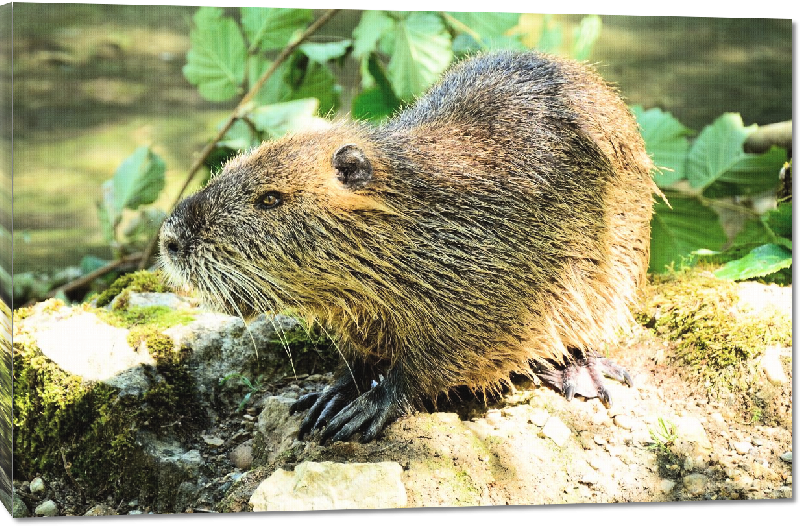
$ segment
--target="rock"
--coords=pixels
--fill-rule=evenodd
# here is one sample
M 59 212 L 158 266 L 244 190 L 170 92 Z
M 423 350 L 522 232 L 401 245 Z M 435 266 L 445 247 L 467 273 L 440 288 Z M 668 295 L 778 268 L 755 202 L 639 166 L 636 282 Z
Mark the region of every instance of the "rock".
M 635 424 L 635 420 L 631 417 L 627 415 L 623 414 L 619 414 L 614 417 L 614 423 L 618 426 L 624 429 L 629 430 L 633 429 Z
M 753 447 L 751 443 L 746 441 L 736 441 L 731 444 L 736 452 L 741 455 L 747 454 Z
M 672 491 L 676 484 L 675 482 L 669 479 L 662 479 L 659 486 L 660 490 L 664 493 L 668 493 Z
M 250 499 L 254 511 L 300 511 L 315 510 L 404 508 L 407 503 L 406 491 L 401 479 L 402 467 L 394 462 L 341 464 L 330 462 L 302 462 L 291 472 L 279 469 L 260 484 Z
M 571 435 L 572 432 L 558 417 L 552 416 L 547 421 L 541 432 L 546 437 L 552 440 L 560 447 L 564 446 Z
M 194 306 L 185 298 L 172 293 L 141 293 L 132 291 L 127 294 L 125 299 L 127 307 L 167 307 L 174 310 L 183 309 L 188 309 Z M 122 296 L 118 296 L 111 303 L 112 310 L 116 303 Z
M 702 423 L 698 418 L 690 416 L 684 416 L 675 419 L 676 432 L 679 441 L 682 441 L 697 445 L 702 449 L 707 450 L 711 450 L 711 443 L 707 435 Z
M 181 483 L 196 481 L 203 463 L 203 459 L 198 450 L 185 450 L 178 441 L 160 439 L 150 433 L 140 432 L 138 436 L 143 452 L 138 469 L 145 469 L 157 474 L 157 484 L 151 489 L 155 494 L 150 496 L 155 510 L 159 512 L 182 512 L 183 508 L 176 507 L 176 501 Z
M 28 508 L 24 501 L 20 498 L 18 494 L 14 493 L 12 500 L 12 508 L 11 512 L 13 518 L 23 518 L 28 517 L 30 513 Z
M 243 471 L 247 471 L 251 468 L 253 461 L 253 447 L 251 442 L 247 442 L 239 445 L 230 453 L 230 459 L 232 464 Z
M 722 414 L 718 412 L 714 412 L 709 415 L 710 420 L 714 423 L 720 427 L 727 427 L 727 423 L 725 419 L 722 415 Z
M 697 495 L 701 493 L 705 490 L 708 480 L 708 479 L 705 475 L 696 473 L 683 477 L 683 485 L 685 490 L 692 495 Z
M 590 485 L 596 485 L 599 481 L 599 476 L 596 470 L 590 468 L 584 471 L 579 481 L 583 484 Z
M 30 492 L 35 494 L 37 493 L 41 493 L 45 491 L 45 485 L 43 479 L 38 476 L 31 481 L 30 486 Z
M 58 513 L 58 509 L 56 503 L 53 501 L 48 499 L 37 506 L 34 511 L 35 514 L 41 516 L 56 516 Z
M 489 425 L 496 426 L 500 424 L 502 420 L 502 416 L 500 410 L 489 410 L 486 414 L 486 420 Z
M 114 509 L 107 505 L 102 503 L 94 506 L 87 511 L 83 516 L 108 516 L 117 515 Z
M 792 457 L 792 451 L 788 451 L 780 455 L 780 459 L 786 462 L 791 463 L 793 462 Z
M 593 439 L 596 444 L 602 446 L 606 444 L 607 442 L 605 438 L 600 435 L 594 435 Z
M 547 410 L 541 408 L 533 409 L 530 415 L 530 422 L 538 427 L 543 427 L 546 423 L 550 416 Z
M 780 385 L 788 383 L 789 379 L 784 371 L 780 358 L 781 348 L 776 346 L 768 346 L 765 350 L 761 362 L 761 366 L 768 380 L 775 385 Z
M 203 441 L 208 445 L 214 447 L 219 447 L 224 444 L 224 440 L 218 437 L 206 435 L 202 435 Z
M 255 459 L 260 463 L 270 462 L 290 448 L 297 437 L 302 414 L 289 415 L 289 409 L 294 400 L 288 398 L 276 396 L 268 396 L 263 399 L 262 405 L 263 409 L 259 415 L 255 428 L 255 435 L 253 445 L 255 453 Z

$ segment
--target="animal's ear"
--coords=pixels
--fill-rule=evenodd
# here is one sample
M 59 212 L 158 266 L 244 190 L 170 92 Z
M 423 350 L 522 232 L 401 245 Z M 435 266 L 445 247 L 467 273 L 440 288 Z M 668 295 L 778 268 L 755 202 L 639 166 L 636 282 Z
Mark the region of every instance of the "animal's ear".
M 337 149 L 332 158 L 332 164 L 336 172 L 337 179 L 347 188 L 353 190 L 357 190 L 367 185 L 371 180 L 373 176 L 373 169 L 371 164 L 362 150 L 354 144 L 347 144 Z

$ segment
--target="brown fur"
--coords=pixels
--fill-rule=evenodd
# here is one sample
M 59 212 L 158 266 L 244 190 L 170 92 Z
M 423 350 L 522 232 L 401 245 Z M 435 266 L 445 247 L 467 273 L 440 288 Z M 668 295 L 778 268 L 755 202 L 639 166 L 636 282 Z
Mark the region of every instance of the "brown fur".
M 162 255 L 168 242 L 180 241 L 162 261 L 175 282 L 193 284 L 210 302 L 243 315 L 287 308 L 334 328 L 348 360 L 380 364 L 402 371 L 402 394 L 411 406 L 461 384 L 478 389 L 495 389 L 513 373 L 531 373 L 531 364 L 569 361 L 571 348 L 588 354 L 614 340 L 631 319 L 629 308 L 645 278 L 649 254 L 649 225 L 655 188 L 650 175 L 651 166 L 637 124 L 619 97 L 594 71 L 580 64 L 544 55 L 497 53 L 458 63 L 423 99 L 379 128 L 351 122 L 335 122 L 329 130 L 291 135 L 233 159 L 204 190 L 184 201 L 165 225 L 162 235 Z M 343 185 L 332 159 L 340 147 L 355 144 L 371 164 L 371 176 L 364 186 Z M 266 191 L 278 191 L 285 201 L 272 210 L 259 210 L 254 202 Z

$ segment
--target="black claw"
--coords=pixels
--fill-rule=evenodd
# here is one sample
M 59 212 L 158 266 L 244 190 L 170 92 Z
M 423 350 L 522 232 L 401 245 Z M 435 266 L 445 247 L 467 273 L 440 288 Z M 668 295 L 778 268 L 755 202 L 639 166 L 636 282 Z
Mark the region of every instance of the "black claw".
M 576 389 L 574 384 L 570 382 L 566 383 L 565 384 L 563 390 L 564 395 L 567 400 L 570 401 L 574 398 L 575 392 Z
M 290 415 L 307 409 L 313 406 L 313 405 L 319 397 L 321 393 L 317 392 L 315 393 L 310 393 L 302 396 L 290 406 Z
M 627 371 L 623 371 L 623 375 L 624 383 L 628 385 L 629 387 L 633 387 L 632 379 L 630 375 Z

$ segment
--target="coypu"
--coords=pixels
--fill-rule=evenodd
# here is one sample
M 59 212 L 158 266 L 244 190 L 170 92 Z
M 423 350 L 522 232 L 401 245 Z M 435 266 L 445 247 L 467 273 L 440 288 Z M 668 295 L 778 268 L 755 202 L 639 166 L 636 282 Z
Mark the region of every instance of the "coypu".
M 628 373 L 595 353 L 632 320 L 629 309 L 646 277 L 649 254 L 649 225 L 656 188 L 638 126 L 619 96 L 594 71 L 578 63 L 541 54 L 500 52 L 458 62 L 425 96 L 381 126 L 336 121 L 326 130 L 292 134 L 232 159 L 204 189 L 181 202 L 163 226 L 160 243 L 163 265 L 170 280 L 191 285 L 209 302 L 244 317 L 285 308 L 335 330 L 345 363 L 331 388 L 299 398 L 291 410 L 308 410 L 299 435 L 324 426 L 322 440 L 344 440 L 360 430 L 363 442 L 375 438 L 389 421 L 458 386 L 496 392 L 514 372 L 543 378 L 571 398 L 576 394 L 611 401 L 601 379 L 602 374 L 630 384 Z

